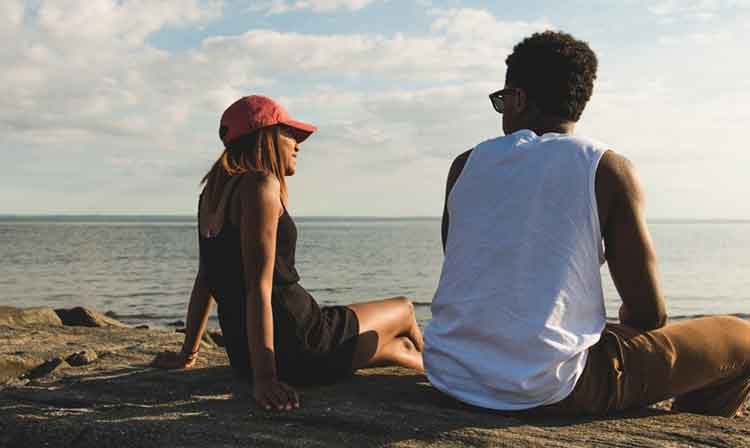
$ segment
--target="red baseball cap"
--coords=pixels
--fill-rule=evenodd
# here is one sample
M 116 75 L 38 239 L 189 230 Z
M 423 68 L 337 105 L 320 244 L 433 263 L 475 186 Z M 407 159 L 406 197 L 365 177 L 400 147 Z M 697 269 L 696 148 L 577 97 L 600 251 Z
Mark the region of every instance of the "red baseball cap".
M 252 95 L 240 98 L 226 109 L 222 115 L 220 123 L 220 137 L 225 145 L 237 138 L 255 131 L 261 128 L 279 124 L 283 124 L 295 130 L 295 139 L 299 142 L 303 141 L 318 129 L 313 125 L 292 119 L 286 110 L 270 98 L 258 95 Z

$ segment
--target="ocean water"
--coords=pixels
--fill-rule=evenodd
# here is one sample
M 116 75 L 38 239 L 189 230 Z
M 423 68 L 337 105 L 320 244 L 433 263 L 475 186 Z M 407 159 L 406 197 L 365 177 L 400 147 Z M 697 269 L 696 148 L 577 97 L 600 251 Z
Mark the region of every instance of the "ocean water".
M 195 222 L 190 218 L 158 217 L 93 217 L 0 218 L 0 305 L 66 307 L 82 305 L 104 312 L 111 311 L 126 323 L 165 326 L 184 318 L 198 260 Z M 384 219 L 298 218 L 297 266 L 302 284 L 322 305 L 343 304 L 405 294 L 415 302 L 419 322 L 424 325 L 430 318 L 430 304 L 441 270 L 440 219 Z M 750 222 L 690 221 L 657 221 L 649 224 L 657 250 L 663 290 L 671 317 L 682 318 L 707 314 L 748 314 L 750 310 Z M 620 301 L 605 265 L 602 269 L 607 315 L 615 318 Z M 218 326 L 214 316 L 210 325 Z

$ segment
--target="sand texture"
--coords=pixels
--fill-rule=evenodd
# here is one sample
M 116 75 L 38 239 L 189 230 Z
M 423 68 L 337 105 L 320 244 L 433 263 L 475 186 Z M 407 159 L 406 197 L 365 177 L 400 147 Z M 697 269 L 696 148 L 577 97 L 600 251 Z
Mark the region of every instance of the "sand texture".
M 267 412 L 254 407 L 248 383 L 234 378 L 223 349 L 210 340 L 206 341 L 196 368 L 178 371 L 161 370 L 148 367 L 155 354 L 166 349 L 179 350 L 183 335 L 172 331 L 132 328 L 117 324 L 90 310 L 58 321 L 48 309 L 24 310 L 2 307 L 0 311 L 0 447 L 228 447 L 232 446 L 271 447 L 391 446 L 396 447 L 526 447 L 750 447 L 750 417 L 744 416 L 732 419 L 673 413 L 657 407 L 605 419 L 551 420 L 527 420 L 505 417 L 461 406 L 433 389 L 422 375 L 400 368 L 367 369 L 338 385 L 302 389 L 302 409 L 287 413 Z

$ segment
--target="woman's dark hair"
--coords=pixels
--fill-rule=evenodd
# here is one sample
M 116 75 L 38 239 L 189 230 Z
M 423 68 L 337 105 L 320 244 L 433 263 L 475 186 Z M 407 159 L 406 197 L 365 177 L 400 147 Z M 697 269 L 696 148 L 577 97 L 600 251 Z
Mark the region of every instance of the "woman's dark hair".
M 573 121 L 578 121 L 588 100 L 591 96 L 598 64 L 596 56 L 587 43 L 576 39 L 568 33 L 550 31 L 536 33 L 517 44 L 506 60 L 507 69 L 506 78 L 506 85 L 523 89 L 532 103 L 536 105 L 543 114 L 556 116 Z
M 286 160 L 280 151 L 279 138 L 281 132 L 289 132 L 284 125 L 274 125 L 259 129 L 252 133 L 237 138 L 228 143 L 223 152 L 203 178 L 200 184 L 205 184 L 206 190 L 210 193 L 221 191 L 228 181 L 230 177 L 248 172 L 258 172 L 276 177 L 280 181 L 282 198 L 286 196 L 287 190 L 285 176 L 287 168 Z

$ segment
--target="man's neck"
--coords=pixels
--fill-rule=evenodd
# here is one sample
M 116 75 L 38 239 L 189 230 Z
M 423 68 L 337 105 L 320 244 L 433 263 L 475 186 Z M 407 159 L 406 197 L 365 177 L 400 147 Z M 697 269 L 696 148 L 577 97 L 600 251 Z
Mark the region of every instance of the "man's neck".
M 544 134 L 549 133 L 572 134 L 575 128 L 575 122 L 554 117 L 545 116 L 539 118 L 529 125 L 529 129 L 540 136 Z

